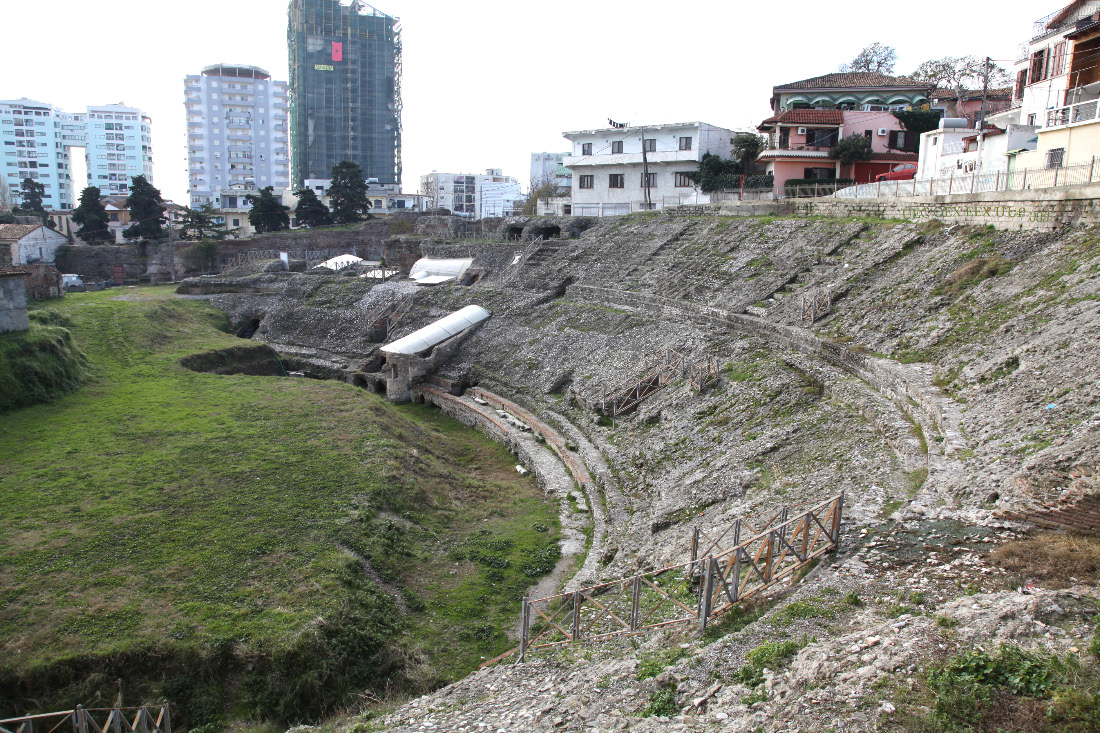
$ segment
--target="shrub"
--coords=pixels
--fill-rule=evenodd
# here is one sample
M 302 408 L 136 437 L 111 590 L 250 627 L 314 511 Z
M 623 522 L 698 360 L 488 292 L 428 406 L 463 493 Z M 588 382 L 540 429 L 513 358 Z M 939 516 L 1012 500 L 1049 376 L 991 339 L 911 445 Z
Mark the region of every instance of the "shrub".
M 755 175 L 746 177 L 743 184 L 744 188 L 747 189 L 773 188 L 775 184 L 773 174 L 764 174 L 762 175 Z
M 674 685 L 670 685 L 670 687 L 656 691 L 651 697 L 650 701 L 646 708 L 641 712 L 641 717 L 650 717 L 654 716 L 669 717 L 676 715 L 678 711 L 676 704 L 676 689 Z

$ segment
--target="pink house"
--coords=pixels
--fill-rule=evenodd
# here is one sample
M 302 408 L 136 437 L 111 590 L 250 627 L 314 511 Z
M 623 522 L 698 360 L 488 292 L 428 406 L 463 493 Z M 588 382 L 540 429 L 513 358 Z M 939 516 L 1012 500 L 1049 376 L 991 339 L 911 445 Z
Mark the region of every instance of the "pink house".
M 793 179 L 830 180 L 840 178 L 853 179 L 858 183 L 873 181 L 877 175 L 888 171 L 900 163 L 917 161 L 918 136 L 905 131 L 892 112 L 928 103 L 928 87 L 904 78 L 872 73 L 856 72 L 830 74 L 774 87 L 772 101 L 773 115 L 759 124 L 758 129 L 768 135 L 768 146 L 757 159 L 774 178 L 778 188 Z M 873 159 L 845 166 L 830 157 L 830 150 L 840 139 L 859 134 L 870 139 Z

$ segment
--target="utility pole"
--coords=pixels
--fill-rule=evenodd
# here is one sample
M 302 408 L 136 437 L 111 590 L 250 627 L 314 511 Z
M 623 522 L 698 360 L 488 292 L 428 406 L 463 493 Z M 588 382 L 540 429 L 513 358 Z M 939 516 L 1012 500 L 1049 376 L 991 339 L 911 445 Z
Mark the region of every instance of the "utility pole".
M 650 210 L 651 206 L 651 201 L 648 172 L 648 163 L 644 127 L 641 136 L 642 157 L 643 167 L 643 180 L 644 194 L 645 210 Z
M 984 120 L 984 116 L 986 105 L 991 59 L 987 56 L 984 61 L 983 68 L 983 87 L 981 105 L 979 116 L 980 121 L 977 127 L 979 132 L 985 127 Z

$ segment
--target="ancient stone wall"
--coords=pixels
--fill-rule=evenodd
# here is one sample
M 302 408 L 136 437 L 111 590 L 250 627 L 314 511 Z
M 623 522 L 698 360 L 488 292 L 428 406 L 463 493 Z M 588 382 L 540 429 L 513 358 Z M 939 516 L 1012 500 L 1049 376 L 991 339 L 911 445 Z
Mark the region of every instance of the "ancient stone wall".
M 24 278 L 16 275 L 0 275 L 0 333 L 12 331 L 22 331 L 29 329 L 29 322 Z
M 950 224 L 991 225 L 999 229 L 1012 229 L 1036 231 L 1055 231 L 1069 225 L 1100 225 L 1100 184 L 1076 187 L 1037 189 L 1018 191 L 889 198 L 848 199 L 838 198 L 792 199 L 764 205 L 758 204 L 740 206 L 735 203 L 716 208 L 713 213 L 741 215 L 762 213 L 799 216 L 868 217 L 883 219 L 899 219 L 916 222 L 935 219 Z

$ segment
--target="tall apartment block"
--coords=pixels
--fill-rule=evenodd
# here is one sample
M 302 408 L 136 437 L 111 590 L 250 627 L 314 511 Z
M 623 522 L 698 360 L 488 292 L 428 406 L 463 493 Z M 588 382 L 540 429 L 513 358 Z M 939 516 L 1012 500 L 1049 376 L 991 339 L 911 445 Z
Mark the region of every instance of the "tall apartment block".
M 292 183 L 297 187 L 309 179 L 330 179 L 332 167 L 348 159 L 360 165 L 365 178 L 376 178 L 380 184 L 401 184 L 401 45 L 399 20 L 359 0 L 291 0 L 288 12 L 288 41 L 290 66 Z
M 185 105 L 186 111 L 190 207 L 195 208 L 207 203 L 220 207 L 220 192 L 232 188 L 254 189 L 269 186 L 282 189 L 289 188 L 288 111 L 288 82 L 273 80 L 266 70 L 253 66 L 216 64 L 203 68 L 200 75 L 190 75 L 185 78 Z
M 152 182 L 151 119 L 139 109 L 119 104 L 86 107 L 86 112 L 69 114 L 47 103 L 23 98 L 18 100 L 0 101 L 0 146 L 3 150 L 3 164 L 0 175 L 10 194 L 17 200 L 22 180 L 29 178 L 44 185 L 43 203 L 46 209 L 61 210 L 73 208 L 84 185 L 97 185 L 103 194 L 128 194 L 131 176 L 144 175 Z M 83 148 L 87 166 L 87 179 L 83 185 L 72 180 L 71 156 L 73 147 Z

